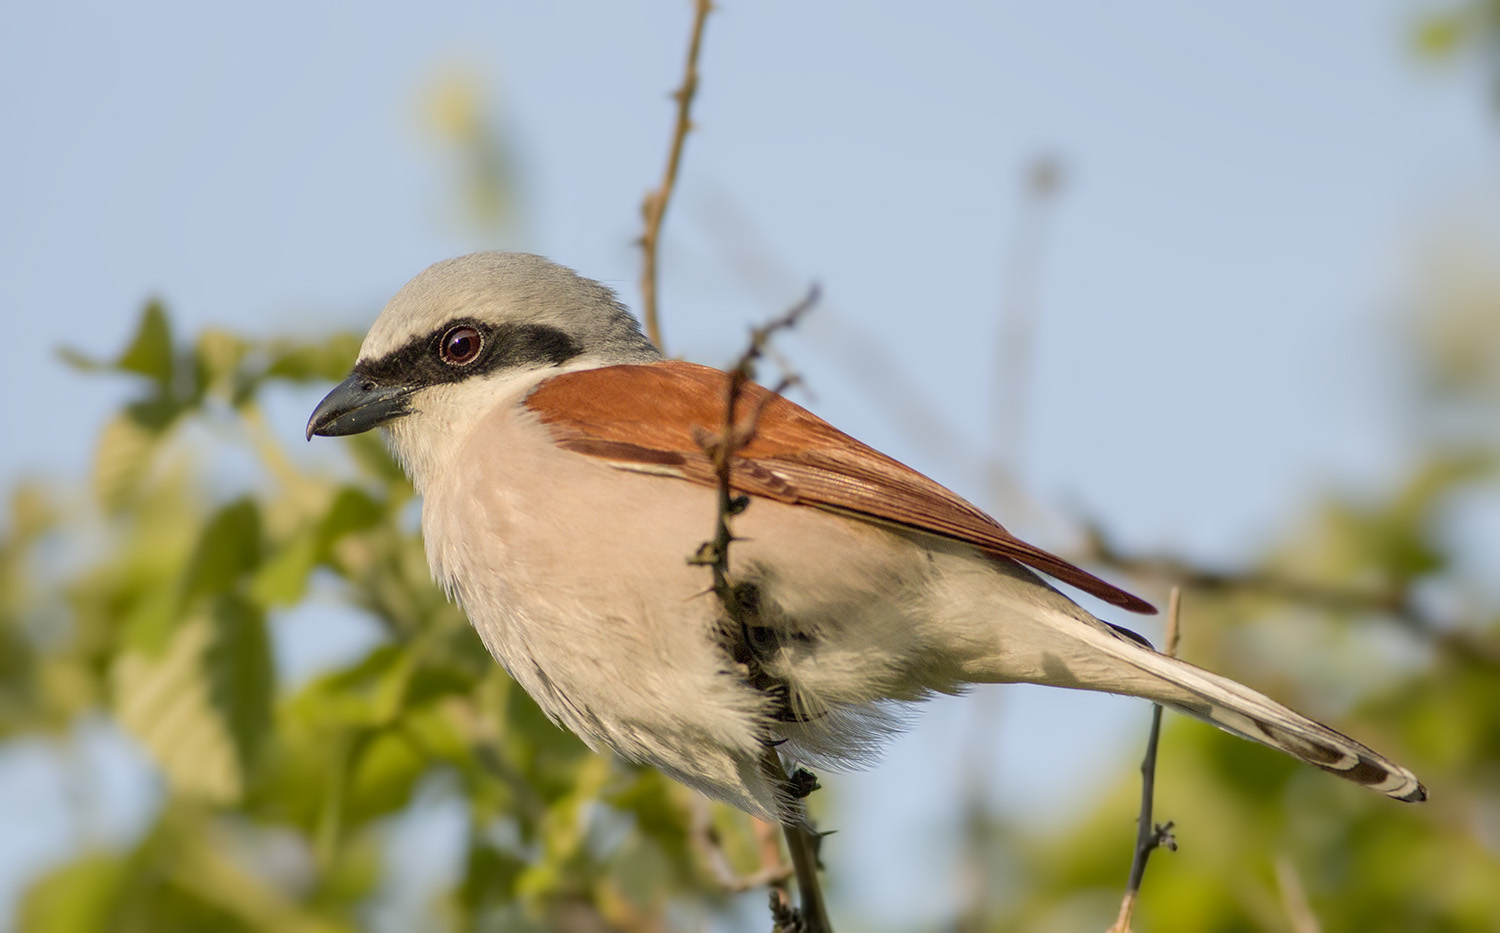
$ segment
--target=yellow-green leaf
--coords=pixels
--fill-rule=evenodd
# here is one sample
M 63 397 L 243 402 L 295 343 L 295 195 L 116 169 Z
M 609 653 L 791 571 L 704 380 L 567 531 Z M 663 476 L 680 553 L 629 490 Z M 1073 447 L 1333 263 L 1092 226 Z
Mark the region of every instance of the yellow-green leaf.
M 247 773 L 268 727 L 273 686 L 273 670 L 264 621 L 257 609 L 239 598 L 218 599 L 211 612 L 197 616 L 175 630 L 165 651 L 158 656 L 131 648 L 118 657 L 112 670 L 116 712 L 121 723 L 142 743 L 174 787 L 181 792 L 219 802 L 232 802 L 242 795 Z
M 1413 43 L 1418 54 L 1424 58 L 1439 59 L 1450 57 L 1470 32 L 1469 19 L 1464 10 L 1429 15 L 1418 24 L 1413 35 Z
M 110 920 L 127 873 L 128 861 L 116 856 L 100 854 L 77 859 L 49 872 L 31 885 L 20 904 L 18 928 L 29 933 L 93 933 L 110 928 Z
M 136 332 L 130 344 L 118 359 L 116 365 L 121 370 L 138 373 L 152 379 L 165 389 L 170 386 L 173 369 L 173 353 L 170 329 L 164 308 L 159 301 L 151 301 L 144 309 Z
M 120 413 L 113 417 L 103 428 L 96 448 L 93 473 L 93 487 L 100 502 L 108 509 L 116 510 L 122 507 L 139 488 L 151 464 L 157 433 L 146 428 L 136 419 Z
M 222 592 L 228 589 L 244 574 L 252 570 L 259 562 L 261 542 L 259 509 L 255 502 L 244 497 L 221 508 L 207 523 L 184 576 L 183 596 L 185 600 L 201 595 Z

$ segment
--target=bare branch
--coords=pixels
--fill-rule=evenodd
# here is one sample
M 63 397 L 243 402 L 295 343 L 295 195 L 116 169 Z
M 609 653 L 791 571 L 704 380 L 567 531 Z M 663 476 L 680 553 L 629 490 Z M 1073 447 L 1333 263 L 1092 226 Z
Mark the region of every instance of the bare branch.
M 1020 489 L 1020 476 L 1025 463 L 1027 416 L 1030 407 L 1038 314 L 1038 293 L 1053 206 L 1067 176 L 1061 158 L 1054 154 L 1044 154 L 1033 159 L 1026 169 L 1009 249 L 1002 266 L 999 341 L 995 352 L 994 381 L 991 394 L 993 432 L 987 466 L 991 485 L 989 491 L 996 508 L 1016 522 L 1028 504 Z
M 1167 622 L 1165 636 L 1164 653 L 1169 657 L 1176 658 L 1179 647 L 1181 635 L 1179 621 L 1181 594 L 1181 587 L 1175 585 L 1170 592 Z
M 1177 846 L 1171 832 L 1173 823 L 1153 824 L 1155 774 L 1162 713 L 1162 706 L 1155 704 L 1152 711 L 1152 722 L 1145 755 L 1141 765 L 1142 787 L 1137 837 L 1127 886 L 1116 922 L 1108 933 L 1130 933 L 1132 915 L 1150 855 L 1156 849 L 1163 846 L 1174 852 Z M 1179 639 L 1179 620 L 1181 588 L 1173 587 L 1170 595 L 1167 625 L 1165 654 L 1175 657 Z
M 742 876 L 735 871 L 723 849 L 718 832 L 712 822 L 712 806 L 707 798 L 696 797 L 694 801 L 691 840 L 721 889 L 727 893 L 740 893 L 764 886 L 781 886 L 792 877 L 793 868 L 782 861 L 779 846 L 773 841 L 772 847 L 761 846 L 761 867 L 752 874 Z M 763 822 L 755 819 L 758 840 Z
M 1321 926 L 1308 900 L 1306 891 L 1290 859 L 1283 854 L 1277 858 L 1275 864 L 1275 873 L 1277 885 L 1288 920 L 1288 929 L 1294 933 L 1320 933 Z
M 666 167 L 659 187 L 647 192 L 642 205 L 644 228 L 641 238 L 643 265 L 641 282 L 643 319 L 648 337 L 664 352 L 664 343 L 659 321 L 658 280 L 658 263 L 660 234 L 666 211 L 675 187 L 687 135 L 692 128 L 691 106 L 697 91 L 699 77 L 697 67 L 705 22 L 713 6 L 710 0 L 694 0 L 694 16 L 682 83 L 673 94 L 677 107 Z
M 842 313 L 825 301 L 820 303 L 816 324 L 810 321 L 803 333 L 852 379 L 873 404 L 915 446 L 927 451 L 935 462 L 964 462 L 979 455 L 968 437 L 954 428 L 943 411 L 928 398 L 927 389 L 907 373 L 907 362 L 874 335 L 858 317 Z M 801 278 L 767 241 L 754 219 L 726 190 L 713 188 L 699 202 L 701 223 L 718 243 L 724 260 L 749 291 L 775 294 Z
M 1196 566 L 1173 557 L 1129 555 L 1117 549 L 1095 526 L 1087 526 L 1084 550 L 1075 557 L 1079 562 L 1103 564 L 1136 576 L 1167 580 L 1182 587 L 1208 593 L 1243 593 L 1265 596 L 1335 612 L 1369 612 L 1383 614 L 1452 656 L 1500 669 L 1500 645 L 1464 627 L 1442 622 L 1414 603 L 1407 587 L 1359 588 L 1338 587 L 1261 571 L 1227 572 Z

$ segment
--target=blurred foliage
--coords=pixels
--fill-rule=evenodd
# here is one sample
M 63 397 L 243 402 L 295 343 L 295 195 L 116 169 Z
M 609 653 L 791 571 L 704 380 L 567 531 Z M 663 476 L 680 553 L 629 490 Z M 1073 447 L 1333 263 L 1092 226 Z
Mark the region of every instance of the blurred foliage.
M 1179 852 L 1157 852 L 1149 866 L 1134 919 L 1137 931 L 1490 931 L 1500 929 L 1500 595 L 1492 570 L 1500 545 L 1493 519 L 1500 514 L 1500 288 L 1494 262 L 1455 268 L 1449 251 L 1407 319 L 1402 342 L 1406 371 L 1387 374 L 1409 411 L 1406 475 L 1379 495 L 1333 492 L 1240 577 L 1198 573 L 1211 584 L 1184 594 L 1182 655 L 1338 723 L 1338 727 L 1414 768 L 1432 795 L 1419 807 L 1395 803 L 1179 717 L 1168 717 L 1158 764 L 1155 821 L 1174 821 Z M 989 840 L 981 862 L 995 867 L 986 890 L 997 893 L 965 912 L 963 930 L 1054 931 L 1107 928 L 1116 915 L 1133 845 L 1139 778 L 1123 774 L 1110 795 L 1082 805 L 1072 826 L 1040 835 L 980 812 L 969 837 Z M 1479 540 L 1458 516 L 1490 515 Z
M 411 518 L 413 493 L 375 436 L 342 438 L 343 469 L 317 474 L 298 465 L 267 429 L 261 406 L 274 388 L 340 380 L 358 349 L 352 333 L 319 340 L 253 339 L 218 330 L 180 341 L 162 304 L 150 303 L 126 349 L 109 361 L 64 355 L 78 369 L 133 378 L 138 394 L 101 430 L 89 491 L 35 483 L 13 488 L 0 547 L 0 743 L 77 741 L 76 724 L 103 717 L 131 736 L 158 772 L 163 794 L 143 831 L 120 845 L 81 844 L 67 861 L 44 868 L 26 891 L 12 925 L 27 933 L 390 929 L 379 910 L 425 852 L 392 850 L 393 825 L 437 796 L 464 814 L 456 873 L 428 891 L 407 928 L 504 931 L 697 929 L 727 921 L 730 904 L 693 846 L 704 805 L 659 774 L 595 755 L 550 722 L 485 653 L 460 613 L 433 587 Z M 1405 478 L 1378 496 L 1331 493 L 1245 577 L 1296 581 L 1290 588 L 1216 586 L 1186 595 L 1184 656 L 1316 712 L 1416 769 L 1433 794 L 1422 807 L 1399 805 L 1197 724 L 1169 718 L 1159 761 L 1157 819 L 1175 821 L 1181 850 L 1153 858 L 1135 918 L 1141 932 L 1307 929 L 1308 915 L 1324 930 L 1500 930 L 1500 592 L 1487 568 L 1498 542 L 1476 561 L 1459 515 L 1500 511 L 1500 264 L 1479 262 L 1435 276 L 1409 337 L 1410 458 Z M 1071 823 L 1039 833 L 973 807 L 963 828 L 975 903 L 955 906 L 956 930 L 1103 930 L 1114 919 L 1134 842 L 1137 780 L 1130 771 L 1100 800 L 1080 801 Z M 513 218 L 514 167 L 471 76 L 441 78 L 423 100 L 431 134 L 453 153 L 466 222 L 494 231 Z M 376 645 L 302 683 L 279 679 L 274 622 L 295 608 L 356 606 L 381 633 Z M 1442 60 L 1473 53 L 1500 62 L 1500 2 L 1472 0 L 1426 17 L 1413 32 L 1419 52 Z M 760 849 L 747 817 L 716 807 L 708 819 L 735 871 L 753 872 Z M 226 491 L 202 462 L 203 433 L 217 445 L 240 445 L 256 466 L 248 487 Z M 887 929 L 856 910 L 840 929 Z M 931 859 L 933 852 L 906 851 L 892 859 Z
M 345 468 L 320 474 L 297 465 L 268 431 L 259 405 L 274 385 L 329 384 L 344 375 L 358 345 L 349 333 L 315 341 L 253 340 L 216 330 L 179 342 L 163 306 L 149 304 L 128 347 L 112 360 L 67 357 L 80 370 L 129 375 L 139 391 L 100 434 L 91 495 L 33 484 L 14 489 L 0 559 L 0 741 L 47 734 L 64 743 L 79 720 L 105 714 L 155 763 L 165 794 L 144 832 L 122 847 L 87 847 L 38 876 L 19 906 L 18 929 L 43 933 L 107 930 L 351 930 L 371 928 L 416 854 L 390 850 L 391 825 L 434 793 L 463 811 L 465 828 L 456 874 L 420 896 L 418 927 L 462 930 L 666 930 L 729 922 L 731 903 L 693 844 L 700 801 L 657 774 L 594 755 L 547 719 L 488 657 L 460 613 L 432 586 L 412 520 L 413 493 L 375 436 L 344 438 Z M 1182 850 L 1153 859 L 1136 917 L 1138 931 L 1287 929 L 1293 916 L 1315 916 L 1324 930 L 1493 930 L 1500 922 L 1500 592 L 1462 551 L 1460 514 L 1500 503 L 1500 280 L 1443 272 L 1408 336 L 1411 440 L 1406 478 L 1378 496 L 1330 495 L 1245 578 L 1296 580 L 1294 588 L 1216 586 L 1186 596 L 1184 655 L 1315 711 L 1414 767 L 1434 796 L 1420 808 L 1396 804 L 1194 723 L 1170 721 L 1161 750 L 1157 818 L 1175 820 Z M 1102 799 L 1082 802 L 1071 825 L 1040 835 L 975 809 L 965 832 L 976 878 L 961 930 L 1102 930 L 1113 918 L 1130 857 L 1137 788 L 1130 772 Z M 333 601 L 357 606 L 381 632 L 377 645 L 302 684 L 278 681 L 272 621 L 293 608 Z M 257 465 L 245 489 L 216 487 L 200 458 L 205 429 L 216 443 L 243 446 Z M 738 872 L 755 871 L 758 848 L 747 817 L 716 807 L 712 826 Z M 880 930 L 880 919 L 854 916 L 843 925 Z
M 1428 12 L 1417 20 L 1411 35 L 1413 48 L 1419 56 L 1430 61 L 1445 62 L 1462 57 L 1471 57 L 1480 59 L 1489 72 L 1491 106 L 1500 111 L 1500 0 L 1462 0 Z
M 65 741 L 74 722 L 103 713 L 130 735 L 158 769 L 166 796 L 142 836 L 123 848 L 89 850 L 41 875 L 24 898 L 17 923 L 22 931 L 349 930 L 370 927 L 373 905 L 399 879 L 404 866 L 382 849 L 392 820 L 413 805 L 420 788 L 436 787 L 465 812 L 468 826 L 459 875 L 447 889 L 429 893 L 422 928 L 463 930 L 660 929 L 669 908 L 693 916 L 722 908 L 723 900 L 688 851 L 689 793 L 658 775 L 594 755 L 547 719 L 488 656 L 460 613 L 430 582 L 421 544 L 409 518 L 414 494 L 375 436 L 349 438 L 346 475 L 317 475 L 295 465 L 264 424 L 259 398 L 272 384 L 327 384 L 346 373 L 359 344 L 349 333 L 318 341 L 251 340 L 218 330 L 179 343 L 161 304 L 151 303 L 127 349 L 111 361 L 67 357 L 79 369 L 130 375 L 139 392 L 100 434 L 91 496 L 30 484 L 14 491 L 0 558 L 0 741 L 41 734 Z M 380 642 L 353 660 L 295 686 L 277 680 L 270 620 L 321 595 L 358 606 L 380 628 Z M 216 443 L 242 444 L 258 466 L 247 490 L 215 489 L 193 437 L 207 428 Z M 723 813 L 718 827 L 729 851 L 754 852 L 749 820 Z
M 457 215 L 466 225 L 483 234 L 503 232 L 516 221 L 519 206 L 515 203 L 522 186 L 517 184 L 517 160 L 509 142 L 510 136 L 500 131 L 489 113 L 490 105 L 485 82 L 473 71 L 452 69 L 438 75 L 424 93 L 422 103 L 422 123 L 429 137 L 442 148 L 449 165 L 444 177 L 450 179 L 459 197 Z

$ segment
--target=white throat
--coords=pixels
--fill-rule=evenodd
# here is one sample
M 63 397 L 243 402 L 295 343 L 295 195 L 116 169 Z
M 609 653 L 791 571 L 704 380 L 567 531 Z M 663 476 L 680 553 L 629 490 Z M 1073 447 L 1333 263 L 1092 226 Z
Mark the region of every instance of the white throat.
M 388 423 L 384 428 L 387 444 L 421 496 L 445 474 L 457 453 L 484 417 L 498 406 L 519 404 L 539 382 L 564 372 L 597 367 L 598 361 L 579 359 L 563 366 L 498 372 L 484 377 L 427 387 L 412 395 L 410 413 Z

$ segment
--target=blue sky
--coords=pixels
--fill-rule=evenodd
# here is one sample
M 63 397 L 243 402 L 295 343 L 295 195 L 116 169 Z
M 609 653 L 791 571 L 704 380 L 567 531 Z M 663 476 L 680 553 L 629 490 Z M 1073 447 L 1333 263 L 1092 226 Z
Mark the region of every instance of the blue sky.
M 1463 69 L 1432 70 L 1413 61 L 1406 37 L 1423 3 L 1242 4 L 934 1 L 919 15 L 893 5 L 726 0 L 708 25 L 697 121 L 664 244 L 664 316 L 671 351 L 708 363 L 732 359 L 745 329 L 822 283 L 827 312 L 781 344 L 810 386 L 802 399 L 838 425 L 990 506 L 982 456 L 993 448 L 999 309 L 1024 169 L 1038 153 L 1056 153 L 1066 169 L 1034 275 L 1037 319 L 1022 434 L 1011 447 L 1031 505 L 1024 516 L 998 516 L 1024 536 L 1065 549 L 1076 516 L 1095 518 L 1127 545 L 1228 563 L 1245 558 L 1326 486 L 1374 487 L 1399 470 L 1401 434 L 1392 405 L 1397 321 L 1424 237 L 1462 206 L 1495 202 L 1494 135 L 1477 81 Z M 243 6 L 179 3 L 11 4 L 0 16 L 0 306 L 12 358 L 0 378 L 13 403 L 0 407 L 0 476 L 84 477 L 92 438 L 125 387 L 63 369 L 53 347 L 104 355 L 120 347 L 146 297 L 163 296 L 180 327 L 227 326 L 258 333 L 364 326 L 404 280 L 439 258 L 494 245 L 541 252 L 615 286 L 635 306 L 640 195 L 660 174 L 689 17 L 688 3 L 270 3 Z M 999 718 L 983 764 L 1001 798 L 1033 800 L 1047 814 L 1087 784 L 1059 778 L 1135 758 L 1145 710 L 1130 703 L 1028 690 L 982 700 Z M 944 813 L 901 789 L 957 766 L 977 730 L 971 701 L 942 702 L 869 774 L 838 778 L 852 880 L 870 876 L 859 857 L 921 836 Z M 522 218 L 509 233 L 480 235 L 458 220 L 449 163 L 422 121 L 425 93 L 454 70 L 478 76 L 516 158 Z M 50 809 L 0 804 L 5 825 L 26 813 L 32 843 L 0 843 L 0 894 L 65 832 Z M 947 895 L 918 871 L 852 894 L 876 908 L 927 916 Z M 957 446 L 909 431 L 890 411 L 892 392 L 916 392 Z M 45 792 L 45 764 L 0 758 L 0 784 L 14 801 Z M 281 400 L 277 429 L 288 441 L 299 436 L 313 397 Z

